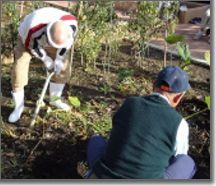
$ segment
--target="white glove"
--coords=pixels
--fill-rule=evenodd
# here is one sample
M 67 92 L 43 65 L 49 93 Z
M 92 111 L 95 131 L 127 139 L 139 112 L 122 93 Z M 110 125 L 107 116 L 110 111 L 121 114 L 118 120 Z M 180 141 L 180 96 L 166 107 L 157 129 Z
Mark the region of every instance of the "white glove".
M 59 75 L 64 66 L 64 64 L 62 60 L 57 59 L 54 61 L 55 67 L 54 65 L 54 70 L 57 75 Z
M 46 55 L 42 61 L 44 62 L 44 63 L 47 69 L 50 70 L 54 68 L 54 63 L 51 57 L 47 56 Z
M 32 49 L 31 52 L 35 57 L 43 61 L 47 69 L 50 70 L 54 68 L 54 63 L 51 57 L 49 57 L 44 49 L 40 48 L 39 49 L 39 50 L 42 55 L 43 56 L 39 56 L 39 55 L 36 51 Z
M 38 48 L 38 49 L 41 54 L 41 57 L 38 53 L 37 51 L 36 53 L 36 49 L 31 49 L 31 53 L 37 58 L 41 59 L 43 62 L 43 60 L 45 57 L 46 55 L 47 57 L 46 51 L 42 48 Z

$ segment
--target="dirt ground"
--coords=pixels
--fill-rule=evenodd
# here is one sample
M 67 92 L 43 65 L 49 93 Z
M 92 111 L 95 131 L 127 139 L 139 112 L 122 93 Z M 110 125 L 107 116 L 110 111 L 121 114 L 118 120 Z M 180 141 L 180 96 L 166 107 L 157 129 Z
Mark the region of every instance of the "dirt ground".
M 30 77 L 29 84 L 25 89 L 25 97 L 26 109 L 19 122 L 15 124 L 8 124 L 7 119 L 13 108 L 10 91 L 10 74 L 11 64 L 3 65 L 2 91 L 3 95 L 2 105 L 3 127 L 1 138 L 2 169 L 1 173 L 2 179 L 30 179 L 80 179 L 76 169 L 78 162 L 86 160 L 86 148 L 89 137 L 94 133 L 94 126 L 88 125 L 83 125 L 79 120 L 68 121 L 66 115 L 46 115 L 47 107 L 43 108 L 40 113 L 39 121 L 33 130 L 29 129 L 30 119 L 35 107 L 35 104 L 42 89 L 43 84 L 45 80 L 45 71 L 40 67 L 39 62 L 35 62 L 30 69 Z M 138 67 L 135 60 L 131 55 L 131 48 L 127 45 L 122 45 L 118 56 L 114 59 L 109 73 L 104 73 L 100 63 L 95 71 L 87 71 L 80 63 L 79 56 L 75 55 L 72 76 L 70 83 L 65 88 L 63 95 L 66 98 L 71 95 L 76 96 L 81 100 L 82 105 L 81 109 L 72 109 L 73 114 L 81 118 L 86 114 L 89 120 L 95 121 L 106 115 L 111 118 L 113 113 L 116 111 L 126 97 L 133 95 L 140 95 L 149 94 L 152 90 L 152 83 L 161 67 L 162 54 L 158 51 L 154 50 L 150 51 L 149 56 L 144 59 L 141 67 Z M 188 120 L 190 127 L 190 148 L 189 153 L 195 160 L 197 167 L 196 179 L 210 179 L 210 112 L 206 111 Z M 185 117 L 206 108 L 203 97 L 210 94 L 210 69 L 205 67 L 194 65 L 189 66 L 190 81 L 192 88 L 186 95 L 180 106 L 178 107 L 178 111 Z M 132 76 L 133 84 L 120 91 L 117 86 L 118 82 L 117 78 L 119 69 L 127 69 L 131 68 L 135 71 Z M 105 92 L 100 90 L 105 84 L 109 85 L 111 91 Z M 179 61 L 174 58 L 172 64 L 176 64 Z M 83 110 L 89 105 L 92 107 L 87 111 Z M 108 130 L 101 134 L 107 136 Z M 168 65 L 171 61 L 168 56 Z M 63 116 L 63 119 L 58 119 Z

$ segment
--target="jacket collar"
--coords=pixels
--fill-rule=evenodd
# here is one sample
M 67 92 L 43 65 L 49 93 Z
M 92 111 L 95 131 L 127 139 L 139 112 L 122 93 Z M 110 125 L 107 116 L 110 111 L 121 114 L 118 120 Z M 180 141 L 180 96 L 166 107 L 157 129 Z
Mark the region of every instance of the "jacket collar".
M 171 104 L 167 97 L 159 93 L 155 92 L 154 92 L 150 95 L 156 95 L 162 98 L 167 101 L 170 106 Z

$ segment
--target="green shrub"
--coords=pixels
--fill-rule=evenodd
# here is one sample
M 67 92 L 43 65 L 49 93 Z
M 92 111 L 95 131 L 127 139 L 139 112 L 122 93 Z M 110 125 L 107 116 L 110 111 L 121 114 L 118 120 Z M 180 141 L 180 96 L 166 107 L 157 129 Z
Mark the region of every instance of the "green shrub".
M 1 43 L 2 53 L 7 56 L 10 56 L 15 46 L 18 35 L 18 28 L 20 20 L 19 16 L 19 12 L 17 10 L 17 3 L 13 2 L 5 2 L 2 4 L 2 8 L 4 23 L 2 26 L 1 37 Z

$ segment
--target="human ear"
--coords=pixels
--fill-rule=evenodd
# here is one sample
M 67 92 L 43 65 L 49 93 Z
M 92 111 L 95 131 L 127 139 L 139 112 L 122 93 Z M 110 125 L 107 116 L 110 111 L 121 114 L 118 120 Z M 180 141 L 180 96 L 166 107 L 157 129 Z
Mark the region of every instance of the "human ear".
M 184 94 L 179 94 L 175 96 L 174 95 L 173 101 L 175 104 L 179 102 L 181 99 L 183 95 Z

